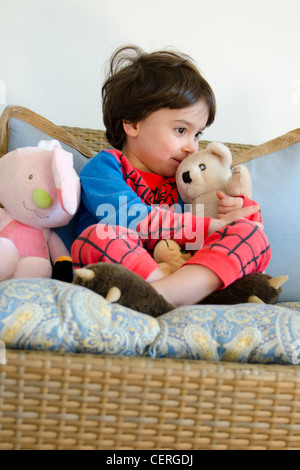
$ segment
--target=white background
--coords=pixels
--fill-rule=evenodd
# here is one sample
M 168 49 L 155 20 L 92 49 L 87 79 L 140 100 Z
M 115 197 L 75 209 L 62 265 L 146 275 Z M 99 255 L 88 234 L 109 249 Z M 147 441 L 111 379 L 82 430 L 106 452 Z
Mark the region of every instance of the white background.
M 300 0 L 294 0 L 109 0 L 0 0 L 0 112 L 4 109 L 5 103 L 26 106 L 57 124 L 85 127 L 103 128 L 101 112 L 101 88 L 109 57 L 115 49 L 126 44 L 137 44 L 149 52 L 171 46 L 191 55 L 216 93 L 218 107 L 217 120 L 204 134 L 203 139 L 259 144 L 300 126 Z

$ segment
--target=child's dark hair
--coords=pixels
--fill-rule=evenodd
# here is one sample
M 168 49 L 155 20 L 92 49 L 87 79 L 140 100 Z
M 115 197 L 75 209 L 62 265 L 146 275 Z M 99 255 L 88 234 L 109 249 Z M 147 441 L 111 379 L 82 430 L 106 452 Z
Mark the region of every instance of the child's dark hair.
M 114 53 L 110 62 L 110 73 L 102 88 L 103 110 L 103 116 L 107 139 L 114 148 L 121 150 L 125 141 L 126 136 L 123 127 L 123 121 L 136 122 L 143 120 L 153 112 L 163 108 L 180 109 L 194 104 L 200 100 L 204 100 L 207 104 L 209 109 L 208 126 L 214 121 L 216 110 L 216 105 L 214 93 L 207 81 L 203 78 L 189 56 L 181 53 L 168 51 L 161 51 L 150 53 L 143 52 L 140 48 L 133 46 L 121 48 Z

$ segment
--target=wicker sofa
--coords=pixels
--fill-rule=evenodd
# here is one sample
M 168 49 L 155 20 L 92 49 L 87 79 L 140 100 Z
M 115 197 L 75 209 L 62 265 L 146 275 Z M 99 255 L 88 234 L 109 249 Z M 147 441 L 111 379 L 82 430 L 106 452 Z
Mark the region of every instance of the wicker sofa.
M 24 349 L 6 343 L 6 349 L 0 350 L 0 450 L 19 449 L 48 450 L 72 449 L 141 450 L 251 450 L 300 449 L 300 368 L 296 365 L 244 363 L 227 360 L 205 360 L 171 357 L 149 357 L 133 355 L 77 353 L 52 350 Z M 0 156 L 9 150 L 8 130 L 12 118 L 33 126 L 70 146 L 74 146 L 89 157 L 107 145 L 103 131 L 67 127 L 59 128 L 46 120 L 21 107 L 6 108 L 1 118 L 0 143 Z M 246 153 L 256 150 L 251 146 L 229 144 L 236 161 L 246 161 Z M 294 302 L 287 307 L 293 307 L 297 316 L 298 302 Z

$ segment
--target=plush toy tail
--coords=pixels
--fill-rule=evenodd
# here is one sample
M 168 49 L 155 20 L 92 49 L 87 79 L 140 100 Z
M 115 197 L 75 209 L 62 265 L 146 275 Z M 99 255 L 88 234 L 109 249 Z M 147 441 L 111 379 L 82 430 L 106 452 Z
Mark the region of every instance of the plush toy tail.
M 71 257 L 63 256 L 59 258 L 58 259 L 53 266 L 52 275 L 52 279 L 63 281 L 68 283 L 72 283 L 73 279 L 73 268 L 72 261 Z

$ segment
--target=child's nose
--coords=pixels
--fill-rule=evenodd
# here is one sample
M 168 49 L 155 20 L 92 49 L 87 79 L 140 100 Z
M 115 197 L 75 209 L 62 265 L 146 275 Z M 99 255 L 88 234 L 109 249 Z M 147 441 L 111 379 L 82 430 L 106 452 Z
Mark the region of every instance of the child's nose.
M 189 154 L 191 154 L 197 151 L 198 149 L 198 141 L 195 141 L 194 137 L 193 139 L 187 140 L 184 145 L 183 150 L 185 152 Z

